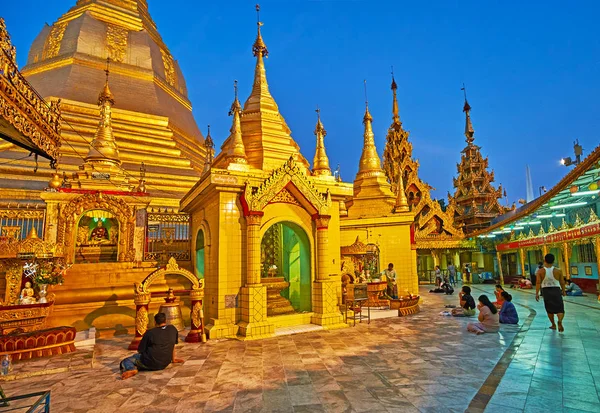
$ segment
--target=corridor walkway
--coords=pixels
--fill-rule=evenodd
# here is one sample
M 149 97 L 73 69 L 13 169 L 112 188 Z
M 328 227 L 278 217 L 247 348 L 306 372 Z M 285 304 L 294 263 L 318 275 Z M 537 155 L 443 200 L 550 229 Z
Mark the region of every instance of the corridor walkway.
M 324 412 L 507 412 L 600 412 L 600 312 L 592 297 L 570 298 L 566 305 L 565 334 L 549 330 L 542 302 L 536 303 L 532 294 L 516 291 L 513 295 L 524 327 L 504 326 L 499 334 L 472 335 L 465 331 L 466 319 L 439 316 L 446 304 L 456 304 L 457 296 L 429 295 L 425 286 L 421 290 L 424 301 L 421 313 L 411 317 L 378 319 L 346 329 L 282 336 L 260 341 L 214 340 L 204 344 L 182 344 L 178 350 L 185 363 L 160 372 L 144 372 L 127 381 L 121 381 L 118 375 L 118 361 L 130 352 L 125 349 L 131 337 L 115 337 L 97 341 L 95 368 L 2 383 L 6 394 L 11 395 L 50 389 L 52 393 L 52 411 L 59 412 Z M 474 286 L 474 297 L 487 291 L 491 296 L 492 286 Z

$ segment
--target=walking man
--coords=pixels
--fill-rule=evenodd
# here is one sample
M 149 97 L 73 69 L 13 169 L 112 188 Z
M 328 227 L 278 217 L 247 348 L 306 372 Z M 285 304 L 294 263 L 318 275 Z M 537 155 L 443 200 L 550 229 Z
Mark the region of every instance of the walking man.
M 544 258 L 544 262 L 543 267 L 537 270 L 536 275 L 536 301 L 539 301 L 540 289 L 543 298 L 546 311 L 551 324 L 550 329 L 556 330 L 557 327 L 553 316 L 557 315 L 558 323 L 558 331 L 563 333 L 564 329 L 562 322 L 564 317 L 564 305 L 563 298 L 566 294 L 565 289 L 565 284 L 562 272 L 560 269 L 554 267 L 555 258 L 553 254 L 547 254 Z
M 138 353 L 121 361 L 120 366 L 123 381 L 137 374 L 139 370 L 163 370 L 171 363 L 183 363 L 184 361 L 176 358 L 175 350 L 175 346 L 178 342 L 178 331 L 174 326 L 166 324 L 166 315 L 163 313 L 158 313 L 154 316 L 156 327 L 147 331 L 142 338 L 138 347 Z
M 449 281 L 451 285 L 456 286 L 456 268 L 452 262 L 449 262 L 447 267 L 449 274 Z

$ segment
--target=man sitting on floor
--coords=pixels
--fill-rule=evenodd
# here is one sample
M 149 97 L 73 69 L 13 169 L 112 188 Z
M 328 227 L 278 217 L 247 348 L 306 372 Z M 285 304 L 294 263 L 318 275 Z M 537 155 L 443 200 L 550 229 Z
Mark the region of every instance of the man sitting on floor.
M 138 348 L 138 353 L 121 361 L 120 366 L 123 381 L 137 374 L 139 370 L 163 370 L 171 363 L 183 363 L 184 361 L 176 358 L 175 351 L 175 346 L 178 342 L 178 331 L 174 326 L 166 324 L 166 315 L 163 313 L 158 313 L 154 316 L 156 327 L 147 331 L 140 342 Z
M 567 284 L 565 289 L 567 297 L 568 296 L 583 296 L 583 292 L 579 286 L 571 281 L 572 280 L 568 279 L 567 278 L 566 283 Z

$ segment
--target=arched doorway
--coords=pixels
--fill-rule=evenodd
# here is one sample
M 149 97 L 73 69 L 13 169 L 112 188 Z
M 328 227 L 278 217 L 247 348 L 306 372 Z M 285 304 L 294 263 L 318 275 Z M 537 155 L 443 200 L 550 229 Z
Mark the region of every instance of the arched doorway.
M 306 232 L 297 224 L 290 222 L 279 222 L 268 228 L 261 241 L 261 251 L 262 277 L 283 277 L 289 286 L 283 289 L 280 294 L 289 301 L 296 312 L 302 312 L 311 311 L 311 268 L 310 243 Z
M 197 234 L 196 241 L 196 274 L 199 279 L 203 279 L 205 271 L 205 241 L 203 229 L 199 229 Z
M 77 225 L 75 259 L 75 263 L 118 262 L 118 256 L 119 222 L 112 212 L 104 210 L 89 210 L 80 217 Z

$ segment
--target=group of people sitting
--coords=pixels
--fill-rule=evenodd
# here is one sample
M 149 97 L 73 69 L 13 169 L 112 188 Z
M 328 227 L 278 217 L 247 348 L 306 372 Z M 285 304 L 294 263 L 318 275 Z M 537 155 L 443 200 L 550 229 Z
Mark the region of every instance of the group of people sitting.
M 496 292 L 497 301 L 493 304 L 487 295 L 479 295 L 477 305 L 474 299 L 471 295 L 471 288 L 464 285 L 459 293 L 459 301 L 460 307 L 452 310 L 451 315 L 459 317 L 471 317 L 476 315 L 476 309 L 479 310 L 478 322 L 472 322 L 467 325 L 467 330 L 476 334 L 499 332 L 499 324 L 518 324 L 519 320 L 518 314 L 512 300 L 512 296 L 497 285 Z

